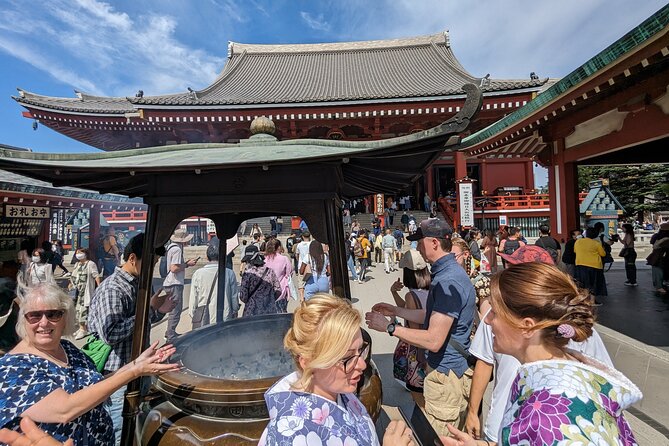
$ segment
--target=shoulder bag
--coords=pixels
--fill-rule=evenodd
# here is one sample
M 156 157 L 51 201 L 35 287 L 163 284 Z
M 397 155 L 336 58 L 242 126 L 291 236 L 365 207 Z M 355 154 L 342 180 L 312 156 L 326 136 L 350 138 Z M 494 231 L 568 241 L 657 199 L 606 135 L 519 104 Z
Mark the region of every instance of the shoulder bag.
M 426 373 L 426 362 L 424 350 L 410 344 L 402 340 L 399 340 L 393 354 L 393 375 L 398 380 L 405 383 L 410 390 L 418 390 L 423 388 L 424 380 Z M 412 291 L 411 295 L 415 302 L 417 309 L 422 309 L 420 301 Z
M 87 337 L 85 345 L 80 350 L 91 359 L 95 366 L 97 371 L 101 373 L 104 369 L 104 368 L 113 347 L 100 339 L 97 333 L 92 333 Z
M 210 320 L 209 310 L 209 306 L 213 294 L 213 290 L 218 278 L 218 270 L 217 270 L 214 277 L 210 287 L 208 298 L 205 305 L 196 307 L 193 314 L 192 321 L 192 329 L 201 328 L 203 320 Z M 205 313 L 207 316 L 205 319 Z

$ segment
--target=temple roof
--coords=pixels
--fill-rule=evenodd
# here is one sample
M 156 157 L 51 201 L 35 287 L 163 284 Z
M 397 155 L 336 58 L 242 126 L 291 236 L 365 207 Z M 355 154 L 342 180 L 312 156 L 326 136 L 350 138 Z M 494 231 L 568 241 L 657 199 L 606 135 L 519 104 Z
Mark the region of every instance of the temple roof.
M 202 90 L 166 95 L 121 98 L 101 97 L 79 94 L 77 98 L 51 98 L 21 91 L 20 97 L 14 98 L 21 103 L 69 111 L 107 113 L 126 113 L 145 106 L 223 107 L 240 105 L 251 106 L 326 103 L 345 101 L 372 101 L 402 99 L 437 99 L 465 95 L 461 85 L 469 83 L 480 85 L 484 93 L 501 93 L 524 89 L 537 89 L 546 83 L 548 79 L 507 80 L 501 79 L 479 78 L 467 72 L 458 61 L 450 47 L 448 33 L 439 33 L 434 35 L 402 39 L 335 43 L 260 45 L 230 42 L 228 60 L 219 77 L 209 86 Z

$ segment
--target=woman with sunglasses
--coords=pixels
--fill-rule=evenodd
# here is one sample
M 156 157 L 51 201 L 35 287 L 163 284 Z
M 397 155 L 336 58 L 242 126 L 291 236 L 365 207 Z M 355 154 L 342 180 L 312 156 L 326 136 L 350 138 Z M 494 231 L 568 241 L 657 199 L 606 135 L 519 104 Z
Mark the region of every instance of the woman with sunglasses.
M 270 420 L 259 442 L 259 446 L 274 446 L 286 444 L 379 446 L 373 421 L 355 394 L 359 382 L 362 378 L 370 348 L 363 340 L 360 327 L 362 315 L 345 300 L 326 294 L 316 294 L 295 311 L 292 324 L 284 338 L 284 346 L 293 356 L 296 371 L 280 380 L 266 392 L 265 399 L 269 410 Z M 384 445 L 413 445 L 411 431 L 402 423 L 392 423 L 388 428 L 384 437 Z
M 114 445 L 114 436 L 111 419 L 103 404 L 111 394 L 137 377 L 162 374 L 166 372 L 178 370 L 179 365 L 162 363 L 174 353 L 175 349 L 169 345 L 157 348 L 157 341 L 132 362 L 105 378 L 97 371 L 92 361 L 73 344 L 61 338 L 72 333 L 76 325 L 72 299 L 55 285 L 39 284 L 19 291 L 20 309 L 16 330 L 21 340 L 11 351 L 0 359 L 0 424 L 0 428 L 17 429 L 22 417 L 30 417 L 47 433 L 62 442 L 71 437 L 75 445 Z

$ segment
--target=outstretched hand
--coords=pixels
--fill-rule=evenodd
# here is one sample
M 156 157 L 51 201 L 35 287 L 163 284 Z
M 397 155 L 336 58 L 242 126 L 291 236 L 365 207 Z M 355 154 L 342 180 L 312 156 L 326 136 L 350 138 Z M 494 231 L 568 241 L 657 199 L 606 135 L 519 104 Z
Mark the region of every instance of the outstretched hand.
M 365 314 L 366 323 L 368 327 L 373 330 L 382 332 L 386 330 L 389 324 L 389 320 L 379 312 L 372 311 Z
M 176 371 L 180 371 L 180 365 L 175 363 L 164 363 L 176 352 L 176 348 L 170 344 L 163 345 L 162 347 L 158 347 L 158 341 L 156 341 L 133 361 L 132 365 L 138 376 L 160 375 L 164 373 Z
M 23 434 L 4 428 L 0 430 L 0 442 L 12 446 L 74 446 L 74 442 L 71 438 L 64 443 L 62 443 L 43 431 L 28 417 L 23 417 L 20 422 L 20 426 Z
M 372 307 L 372 311 L 375 312 L 380 313 L 385 316 L 390 317 L 395 317 L 397 308 L 396 306 L 386 303 L 377 303 Z
M 450 424 L 448 424 L 447 427 L 451 435 L 450 437 L 440 436 L 440 439 L 444 446 L 477 446 L 477 441 L 468 434 L 459 430 Z

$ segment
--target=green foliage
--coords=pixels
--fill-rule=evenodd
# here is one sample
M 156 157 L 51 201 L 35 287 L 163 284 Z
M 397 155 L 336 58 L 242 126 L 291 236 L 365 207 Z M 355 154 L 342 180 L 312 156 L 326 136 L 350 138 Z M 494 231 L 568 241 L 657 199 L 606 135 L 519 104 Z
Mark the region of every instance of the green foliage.
M 579 188 L 583 191 L 588 191 L 588 182 L 603 178 L 608 178 L 611 191 L 625 209 L 627 217 L 640 218 L 643 212 L 669 211 L 669 165 L 661 164 L 647 164 L 645 165 L 617 166 L 579 166 L 578 172 L 579 176 Z

